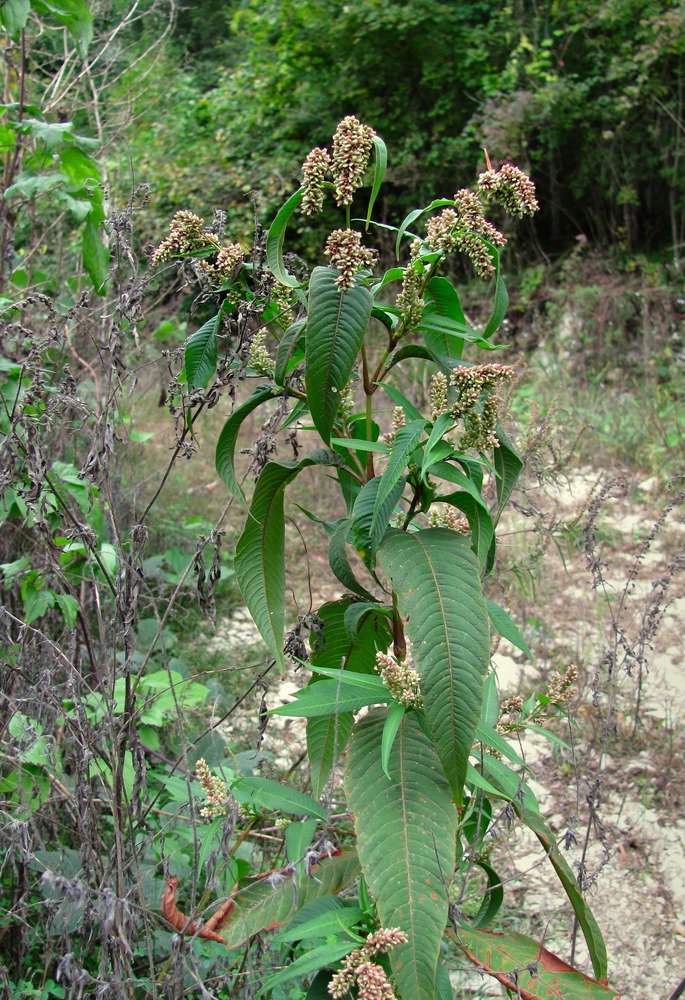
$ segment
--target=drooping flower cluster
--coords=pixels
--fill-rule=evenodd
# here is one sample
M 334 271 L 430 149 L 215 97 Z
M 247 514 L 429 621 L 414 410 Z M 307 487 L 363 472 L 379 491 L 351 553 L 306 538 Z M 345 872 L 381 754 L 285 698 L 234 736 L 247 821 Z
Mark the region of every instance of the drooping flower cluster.
M 397 1000 L 383 967 L 369 960 L 381 953 L 385 953 L 400 944 L 407 943 L 408 935 L 398 928 L 381 928 L 367 938 L 363 946 L 351 952 L 344 960 L 342 968 L 334 975 L 327 987 L 330 996 L 336 1000 L 344 997 L 357 987 L 359 1000 Z
M 478 195 L 469 189 L 465 188 L 455 192 L 454 199 L 460 222 L 468 230 L 483 237 L 495 245 L 502 245 L 506 244 L 506 238 L 489 222 L 484 217 L 482 204 Z
M 326 149 L 317 147 L 311 150 L 303 163 L 304 187 L 305 189 L 301 205 L 302 213 L 308 216 L 312 216 L 321 212 L 323 207 L 324 185 L 325 176 L 331 165 L 331 159 Z
M 196 764 L 196 775 L 207 798 L 207 805 L 200 810 L 201 817 L 208 818 L 228 815 L 227 802 L 229 798 L 229 791 L 222 779 L 212 774 L 204 758 L 200 758 Z
M 172 221 L 169 235 L 154 251 L 151 257 L 151 262 L 154 267 L 175 257 L 181 257 L 205 251 L 211 251 L 216 254 L 215 260 L 204 259 L 197 262 L 199 267 L 214 283 L 219 284 L 229 279 L 243 261 L 244 251 L 238 242 L 223 247 L 216 234 L 204 228 L 204 220 L 190 211 L 180 210 L 175 215 Z
M 535 188 L 533 183 L 527 175 L 517 167 L 510 163 L 506 163 L 497 171 L 490 169 L 480 175 L 478 183 L 479 190 L 488 198 L 499 204 L 510 214 L 518 218 L 524 215 L 532 215 L 538 210 L 539 206 L 535 196 Z
M 456 229 L 458 225 L 458 217 L 456 211 L 451 208 L 445 208 L 440 214 L 428 220 L 426 228 L 426 240 L 432 250 L 437 250 L 447 253 L 457 250 L 457 238 Z
M 422 704 L 422 698 L 420 690 L 420 677 L 411 660 L 410 651 L 408 650 L 406 660 L 399 662 L 388 653 L 378 652 L 376 656 L 376 668 L 383 682 L 394 699 L 400 704 L 408 708 L 416 708 Z
M 333 140 L 333 153 L 332 170 L 337 206 L 346 206 L 351 204 L 355 190 L 361 186 L 364 174 L 367 168 L 376 133 L 368 126 L 361 124 L 355 116 L 348 116 L 341 121 L 336 129 Z
M 462 449 L 472 448 L 482 450 L 492 447 L 497 447 L 498 443 L 495 435 L 498 403 L 497 391 L 504 382 L 512 378 L 514 371 L 514 367 L 494 363 L 468 367 L 459 367 L 454 369 L 449 383 L 457 389 L 457 400 L 450 409 L 451 416 L 455 419 L 463 419 L 465 430 L 460 443 Z
M 361 245 L 361 234 L 354 230 L 335 230 L 328 237 L 325 248 L 325 254 L 330 257 L 331 266 L 338 269 L 340 273 L 336 280 L 336 284 L 344 291 L 354 286 L 355 275 L 360 269 L 373 266 L 377 258 L 376 252 Z
M 395 441 L 397 431 L 406 424 L 406 420 L 403 408 L 400 406 L 396 406 L 393 410 L 392 426 L 390 431 L 383 435 L 383 440 L 388 447 L 391 448 Z

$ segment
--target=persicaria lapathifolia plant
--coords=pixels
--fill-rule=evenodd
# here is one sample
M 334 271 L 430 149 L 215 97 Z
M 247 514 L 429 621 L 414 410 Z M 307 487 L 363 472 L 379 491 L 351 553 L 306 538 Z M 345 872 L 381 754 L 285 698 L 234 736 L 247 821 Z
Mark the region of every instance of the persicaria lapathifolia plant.
M 248 898 L 235 897 L 239 922 L 229 919 L 222 933 L 229 946 L 274 923 L 277 898 L 281 924 L 299 907 L 334 896 L 360 873 L 361 938 L 350 935 L 319 953 L 319 966 L 293 964 L 291 976 L 321 968 L 311 989 L 327 988 L 330 996 L 363 995 L 422 1000 L 453 995 L 440 954 L 446 933 L 461 951 L 520 997 L 560 996 L 606 997 L 606 953 L 598 928 L 522 774 L 523 762 L 497 725 L 501 716 L 490 658 L 490 627 L 525 650 L 525 642 L 508 614 L 483 596 L 482 581 L 495 565 L 496 528 L 523 465 L 498 423 L 498 403 L 513 370 L 500 362 L 474 360 L 477 352 L 498 350 L 493 340 L 508 307 L 499 254 L 505 238 L 484 215 L 490 202 L 519 218 L 538 209 L 532 181 L 511 163 L 481 173 L 477 186 L 413 211 L 393 230 L 398 264 L 377 275 L 377 254 L 370 245 L 373 207 L 386 171 L 386 146 L 373 130 L 349 116 L 336 129 L 332 152 L 314 148 L 304 162 L 304 185 L 284 205 L 269 230 L 265 255 L 274 283 L 267 295 L 251 287 L 249 266 L 223 279 L 224 313 L 243 299 L 262 312 L 247 360 L 247 374 L 260 378 L 259 388 L 228 419 L 217 442 L 216 461 L 223 482 L 248 511 L 235 554 L 235 570 L 247 606 L 282 673 L 288 658 L 307 659 L 299 623 L 287 639 L 284 493 L 302 470 L 316 465 L 340 490 L 340 515 L 326 523 L 330 567 L 345 593 L 307 617 L 317 639 L 308 658 L 311 677 L 294 702 L 275 712 L 306 718 L 313 815 L 330 816 L 328 788 L 337 759 L 345 755 L 345 794 L 355 825 L 355 845 L 328 859 L 312 848 L 318 863 L 316 879 L 302 875 L 298 893 L 292 888 L 293 869 L 281 888 L 261 886 Z M 588 944 L 595 979 L 582 976 L 527 937 L 486 931 L 502 903 L 503 889 L 482 848 L 489 829 L 516 814 L 537 836 L 557 873 Z M 316 431 L 319 447 L 291 461 L 280 461 L 265 452 L 249 508 L 233 462 L 241 424 L 253 411 L 279 397 L 278 424 L 269 423 L 270 433 L 300 425 Z M 320 212 L 328 195 L 344 210 L 344 220 L 325 242 L 326 263 L 305 276 L 293 274 L 283 255 L 287 223 L 299 209 L 309 217 Z M 451 256 L 464 253 L 478 275 L 491 281 L 492 310 L 482 330 L 468 323 L 450 274 Z M 185 376 L 192 390 L 207 386 L 217 366 L 217 330 L 221 314 L 191 338 L 186 347 Z M 212 275 L 202 223 L 178 217 L 163 253 L 173 252 L 182 237 L 202 250 L 205 272 Z M 430 369 L 430 403 L 424 413 L 407 395 L 402 372 L 419 361 Z M 397 930 L 383 968 L 371 962 L 359 943 L 373 926 Z M 365 220 L 355 229 L 351 208 L 374 160 Z M 337 840 L 329 818 L 312 843 Z M 474 908 L 473 873 L 488 883 Z

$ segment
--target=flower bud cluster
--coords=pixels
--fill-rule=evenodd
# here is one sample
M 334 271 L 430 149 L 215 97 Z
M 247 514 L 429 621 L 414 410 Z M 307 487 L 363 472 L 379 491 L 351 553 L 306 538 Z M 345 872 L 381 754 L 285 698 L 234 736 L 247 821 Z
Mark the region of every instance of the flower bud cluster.
M 533 215 L 539 208 L 535 195 L 535 188 L 533 183 L 527 175 L 517 167 L 510 163 L 506 163 L 497 171 L 491 169 L 479 175 L 478 189 L 488 198 L 499 204 L 511 215 L 520 218 L 524 215 Z
M 396 406 L 393 410 L 392 426 L 390 431 L 383 435 L 383 440 L 390 449 L 393 446 L 398 430 L 406 425 L 406 420 L 403 408 L 400 406 Z
M 409 262 L 405 270 L 403 280 L 402 290 L 397 299 L 397 306 L 401 313 L 405 331 L 410 332 L 420 323 L 424 304 L 421 294 L 421 277 L 413 263 Z
M 331 266 L 338 269 L 340 273 L 336 280 L 336 284 L 344 291 L 354 286 L 355 273 L 362 268 L 371 267 L 375 264 L 377 257 L 376 252 L 361 245 L 361 234 L 354 230 L 335 230 L 328 237 L 325 248 L 325 254 L 330 257 Z
M 431 527 L 446 527 L 460 534 L 470 535 L 470 526 L 467 518 L 459 513 L 458 510 L 450 505 L 432 506 L 429 515 L 429 523 Z
M 514 375 L 514 367 L 495 363 L 474 366 L 454 368 L 449 383 L 457 389 L 458 398 L 449 411 L 454 419 L 464 419 L 465 432 L 459 444 L 462 449 L 472 448 L 481 450 L 498 445 L 495 433 L 497 417 L 497 399 L 496 390 Z M 484 393 L 488 393 L 484 399 L 480 402 Z
M 303 215 L 312 216 L 321 212 L 323 207 L 324 185 L 325 176 L 331 165 L 331 159 L 326 149 L 316 147 L 309 152 L 303 164 L 304 185 L 305 189 L 301 205 Z
M 578 689 L 575 683 L 578 675 L 578 669 L 576 665 L 570 665 L 562 676 L 558 671 L 554 671 L 548 684 L 547 692 L 547 696 L 552 704 L 562 707 L 574 698 L 578 694 Z
M 420 691 L 420 678 L 418 672 L 411 663 L 408 652 L 406 660 L 398 663 L 391 655 L 379 651 L 376 655 L 376 668 L 389 692 L 396 701 L 407 708 L 418 708 L 422 703 L 422 697 Z
M 454 251 L 458 248 L 456 230 L 459 221 L 456 211 L 451 208 L 445 208 L 440 214 L 429 219 L 426 226 L 426 239 L 430 249 L 449 253 Z
M 223 780 L 212 774 L 204 758 L 200 758 L 196 764 L 196 775 L 207 798 L 207 805 L 201 809 L 200 813 L 203 818 L 211 818 L 227 815 L 227 802 L 229 798 L 229 791 Z
M 432 420 L 435 421 L 437 417 L 446 412 L 448 408 L 448 383 L 447 378 L 443 372 L 439 371 L 431 379 L 429 392 L 431 405 Z
M 237 242 L 221 248 L 213 264 L 208 260 L 199 260 L 199 265 L 214 283 L 220 284 L 232 277 L 243 260 L 244 254 L 242 247 Z
M 341 121 L 337 127 L 333 139 L 333 154 L 332 169 L 337 205 L 342 206 L 350 205 L 353 199 L 354 191 L 362 185 L 363 177 L 368 165 L 376 134 L 373 129 L 361 123 L 353 116 L 348 116 Z
M 382 928 L 369 936 L 362 947 L 351 952 L 344 959 L 342 967 L 331 979 L 327 987 L 329 995 L 335 1000 L 339 1000 L 352 992 L 356 985 L 358 1000 L 397 1000 L 383 967 L 369 960 L 380 953 L 384 953 L 399 944 L 407 943 L 408 935 L 398 928 Z
M 188 210 L 178 210 L 174 216 L 171 223 L 169 236 L 156 248 L 151 257 L 151 262 L 153 266 L 163 263 L 176 256 L 184 256 L 210 247 L 218 251 L 222 248 L 219 239 L 213 234 L 203 229 L 204 220 Z
M 247 365 L 260 375 L 273 376 L 275 368 L 275 363 L 269 354 L 265 346 L 267 333 L 267 329 L 263 326 L 253 338 L 249 350 L 247 360 Z

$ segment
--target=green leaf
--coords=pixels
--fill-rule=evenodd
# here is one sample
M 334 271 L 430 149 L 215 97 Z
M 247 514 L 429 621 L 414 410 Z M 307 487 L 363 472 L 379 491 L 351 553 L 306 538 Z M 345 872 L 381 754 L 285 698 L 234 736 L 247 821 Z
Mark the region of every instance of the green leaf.
M 372 452 L 382 454 L 388 454 L 389 450 L 386 444 L 381 441 L 366 441 L 362 439 L 337 437 L 331 439 L 331 447 L 335 450 Z
M 526 723 L 525 726 L 526 731 L 531 731 L 543 736 L 550 741 L 560 746 L 564 749 L 572 753 L 573 753 L 572 747 L 557 735 L 545 728 L 532 723 Z
M 383 771 L 390 781 L 392 778 L 389 770 L 390 760 L 390 756 L 396 736 L 405 714 L 406 710 L 404 706 L 397 703 L 390 705 L 383 730 L 381 746 L 381 760 Z
M 337 270 L 329 267 L 316 267 L 312 273 L 309 288 L 309 303 L 306 341 L 305 382 L 310 412 L 315 426 L 325 443 L 329 444 L 342 393 L 349 381 L 366 332 L 373 302 L 370 290 L 360 283 L 342 292 L 336 284 Z
M 312 876 L 301 880 L 296 893 L 291 878 L 287 878 L 281 883 L 272 884 L 271 880 L 261 880 L 236 894 L 234 898 L 236 906 L 221 934 L 225 939 L 228 948 L 236 948 L 261 931 L 278 927 L 286 923 L 296 911 L 314 900 L 337 894 L 351 884 L 359 873 L 359 862 L 354 849 L 344 848 L 339 855 L 325 859 L 314 869 Z
M 420 345 L 406 345 L 394 352 L 389 361 L 385 370 L 386 373 L 391 370 L 394 366 L 400 363 L 406 359 L 413 358 L 430 361 L 434 361 L 434 356 L 428 349 Z M 385 387 L 385 382 L 382 386 Z
M 362 488 L 355 502 L 352 514 L 352 530 L 355 546 L 366 566 L 373 570 L 376 559 L 376 551 L 387 529 L 389 520 L 404 490 L 405 484 L 403 479 L 394 485 L 379 509 L 376 504 L 377 496 L 381 483 L 381 477 L 375 477 Z
M 375 601 L 374 596 L 361 585 L 356 578 L 349 562 L 346 549 L 347 539 L 350 532 L 351 520 L 345 517 L 338 525 L 331 535 L 329 542 L 328 556 L 331 569 L 338 580 L 346 589 L 368 601 Z
M 72 145 L 62 149 L 59 155 L 62 172 L 73 187 L 80 188 L 86 185 L 88 181 L 92 181 L 98 186 L 102 180 L 100 170 L 95 160 L 84 152 Z
M 254 805 L 271 810 L 280 811 L 290 814 L 313 816 L 326 821 L 327 815 L 325 810 L 309 796 L 275 780 L 259 777 L 240 777 L 231 787 L 232 794 L 239 803 L 245 805 Z
M 105 295 L 105 288 L 108 278 L 108 270 L 110 258 L 109 250 L 103 243 L 100 237 L 98 225 L 90 215 L 86 220 L 82 240 L 82 250 L 83 262 L 97 294 Z
M 448 529 L 433 528 L 410 533 L 392 530 L 380 546 L 379 560 L 397 593 L 401 617 L 406 620 L 405 631 L 412 644 L 413 658 L 420 675 L 425 717 L 457 805 L 461 804 L 469 754 L 481 712 L 484 679 L 489 665 L 489 627 L 487 611 L 481 588 L 479 565 L 466 540 Z
M 300 203 L 305 191 L 303 186 L 289 198 L 277 214 L 267 234 L 266 253 L 267 264 L 277 280 L 288 287 L 299 287 L 301 283 L 292 275 L 286 269 L 283 257 L 283 251 L 286 229 L 291 216 Z
M 336 713 L 355 712 L 364 707 L 384 703 L 390 700 L 390 695 L 380 678 L 376 678 L 377 684 L 374 688 L 350 684 L 342 679 L 338 681 L 325 679 L 311 684 L 297 693 L 294 700 L 286 704 L 270 710 L 270 714 L 279 715 L 294 718 L 305 718 L 326 717 Z
M 79 606 L 78 600 L 69 594 L 59 593 L 54 594 L 55 604 L 60 610 L 68 628 L 73 628 L 78 614 Z
M 493 601 L 489 599 L 486 599 L 489 617 L 494 629 L 504 638 L 524 653 L 534 662 L 534 657 L 528 647 L 522 634 L 507 612 Z
M 258 407 L 268 400 L 273 398 L 271 386 L 261 386 L 255 390 L 248 400 L 233 412 L 224 425 L 217 441 L 215 456 L 216 469 L 220 477 L 235 497 L 240 501 L 242 505 L 246 506 L 245 495 L 235 475 L 234 461 L 235 449 L 241 425 L 246 418 Z
M 401 267 L 393 267 L 386 271 L 382 279 L 374 283 L 371 288 L 372 294 L 375 297 L 380 290 L 388 284 L 395 281 L 402 280 L 404 279 L 405 269 Z
M 472 494 L 460 491 L 448 495 L 439 497 L 440 502 L 448 503 L 462 511 L 468 520 L 471 532 L 472 546 L 481 566 L 484 566 L 488 558 L 495 535 L 494 528 L 491 517 L 486 505 L 479 497 L 477 501 Z
M 559 849 L 556 839 L 543 820 L 534 793 L 521 777 L 506 765 L 487 754 L 482 761 L 488 780 L 510 801 L 521 820 L 538 838 L 563 887 L 572 906 L 584 936 L 592 962 L 595 976 L 600 980 L 607 976 L 607 960 L 606 949 L 601 932 L 572 871 Z
M 259 998 L 276 986 L 300 977 L 305 976 L 331 965 L 338 961 L 358 946 L 357 940 L 349 940 L 343 944 L 322 945 L 309 950 L 283 969 L 266 979 L 262 987 L 255 996 Z
M 324 605 L 317 613 L 322 622 L 322 641 L 312 653 L 311 662 L 313 670 L 325 670 L 333 667 L 338 673 L 341 663 L 346 673 L 357 675 L 361 671 L 377 679 L 374 669 L 376 652 L 388 650 L 391 640 L 390 628 L 387 619 L 365 618 L 352 642 L 344 625 L 346 611 L 350 605 L 349 598 Z M 313 792 L 316 797 L 320 797 L 335 762 L 347 745 L 353 722 L 352 712 L 331 713 L 328 717 L 309 718 L 307 722 L 307 744 Z
M 373 207 L 384 178 L 387 166 L 387 149 L 385 144 L 381 138 L 376 135 L 373 140 L 375 151 L 375 155 L 374 178 L 367 211 L 366 222 L 366 231 L 368 229 Z
M 370 613 L 377 615 L 385 615 L 390 619 L 392 616 L 392 610 L 388 607 L 383 608 L 375 598 L 369 601 L 354 602 L 347 610 L 345 614 L 345 627 L 351 639 L 354 640 L 358 630 L 366 616 Z
M 204 388 L 215 374 L 217 362 L 217 337 L 220 315 L 218 314 L 209 320 L 189 338 L 185 348 L 184 363 L 186 379 L 191 392 L 198 388 Z
M 370 527 L 370 535 L 376 546 L 382 537 L 388 524 L 388 519 L 397 501 L 388 510 L 388 499 L 396 492 L 395 488 L 406 469 L 410 456 L 417 447 L 426 425 L 425 419 L 419 418 L 398 429 L 393 443 L 391 452 L 377 488 Z
M 504 934 L 481 930 L 461 928 L 455 936 L 455 943 L 474 964 L 494 977 L 514 995 L 524 996 L 529 1000 L 546 1000 L 550 997 L 558 997 L 564 1000 L 617 1000 L 616 991 L 578 971 L 549 951 L 538 942 L 521 934 L 510 932 Z M 515 969 L 518 973 L 515 979 L 511 972 Z
M 390 960 L 399 995 L 414 1000 L 433 1000 L 438 958 L 447 918 L 448 902 L 444 874 L 453 868 L 457 813 L 432 745 L 411 713 L 404 715 L 389 757 L 390 780 L 384 772 L 381 755 L 382 739 L 387 717 L 385 711 L 374 711 L 356 724 L 348 753 L 345 782 L 348 804 L 354 814 L 359 856 L 364 876 L 375 902 L 381 926 L 398 926 L 408 934 L 408 942 L 391 950 Z
M 395 406 L 401 406 L 406 419 L 412 421 L 423 420 L 421 413 L 398 389 L 391 385 L 384 382 L 381 387 L 391 399 Z
M 491 923 L 501 907 L 504 897 L 504 892 L 501 879 L 495 870 L 488 864 L 481 860 L 474 863 L 486 873 L 488 883 L 487 891 L 484 895 L 480 908 L 471 922 L 471 926 L 475 928 L 482 928 Z
M 325 913 L 317 915 L 305 922 L 300 922 L 278 934 L 273 941 L 274 946 L 289 942 L 336 935 L 343 937 L 349 937 L 346 931 L 362 920 L 364 915 L 362 910 L 353 906 L 340 906 Z
M 435 1000 L 453 1000 L 453 992 L 449 972 L 442 963 L 438 963 L 436 974 L 435 996 Z
M 504 432 L 498 426 L 496 434 L 500 446 L 493 449 L 494 453 L 494 464 L 496 472 L 496 482 L 498 502 L 497 516 L 494 523 L 497 523 L 518 479 L 523 467 L 523 463 L 513 448 Z
M 509 742 L 502 736 L 498 733 L 494 727 L 481 720 L 476 728 L 476 737 L 479 742 L 490 748 L 495 750 L 514 763 L 523 767 L 526 766 L 524 761 L 515 751 Z
M 291 325 L 285 332 L 278 346 L 276 353 L 274 376 L 274 380 L 276 384 L 282 386 L 288 373 L 290 362 L 298 346 L 302 332 L 307 321 L 305 316 Z
M 433 276 L 427 284 L 425 296 L 429 302 L 433 303 L 434 308 L 440 315 L 448 317 L 463 327 L 469 328 L 461 306 L 459 296 L 451 281 L 443 276 Z
M 487 246 L 495 268 L 495 289 L 493 305 L 493 310 L 483 333 L 483 337 L 486 341 L 499 327 L 506 314 L 508 303 L 508 295 L 505 282 L 500 268 L 500 252 L 495 246 L 484 240 Z
M 234 566 L 236 577 L 247 606 L 265 642 L 283 672 L 285 663 L 283 648 L 285 590 L 285 541 L 284 496 L 285 488 L 303 468 L 316 464 L 336 464 L 335 456 L 330 451 L 320 450 L 297 462 L 268 462 L 260 474 L 254 493 L 247 521 L 236 547 Z
M 88 7 L 86 0 L 33 0 L 33 6 L 39 13 L 50 14 L 61 24 L 66 27 L 72 38 L 76 43 L 81 57 L 85 57 L 88 47 L 93 37 L 93 19 Z
M 2 23 L 8 34 L 14 41 L 18 40 L 19 32 L 25 28 L 28 21 L 31 5 L 30 0 L 5 0 L 0 7 L 0 23 Z
M 408 233 L 409 228 L 421 215 L 440 207 L 454 207 L 454 201 L 449 199 L 436 199 L 430 205 L 423 209 L 416 209 L 409 213 L 404 220 L 397 231 L 396 244 L 395 249 L 397 259 L 399 255 L 401 241 L 405 234 Z
M 57 595 L 52 591 L 48 589 L 36 589 L 29 585 L 21 589 L 24 607 L 24 620 L 27 625 L 31 624 L 46 613 L 48 609 L 54 607 L 55 601 Z
M 482 708 L 481 721 L 492 727 L 495 727 L 499 719 L 500 712 L 496 673 L 493 669 L 486 678 L 485 682 L 483 703 Z
M 303 821 L 290 823 L 285 831 L 286 855 L 289 862 L 294 863 L 301 861 L 303 858 L 307 849 L 311 845 L 317 826 L 316 818 Z

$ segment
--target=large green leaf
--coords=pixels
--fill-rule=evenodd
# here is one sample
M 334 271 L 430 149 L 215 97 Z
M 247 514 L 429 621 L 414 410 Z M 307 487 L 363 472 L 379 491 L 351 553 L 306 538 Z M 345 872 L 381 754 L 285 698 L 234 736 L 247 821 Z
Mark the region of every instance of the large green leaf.
M 263 386 L 256 389 L 246 402 L 236 409 L 225 423 L 217 441 L 215 456 L 215 462 L 218 474 L 234 496 L 246 507 L 245 496 L 235 474 L 234 461 L 235 449 L 241 425 L 246 418 L 260 405 L 273 397 L 271 386 Z
M 481 566 L 485 564 L 495 536 L 491 517 L 486 505 L 482 501 L 478 502 L 473 495 L 462 491 L 459 491 L 448 495 L 439 497 L 440 502 L 448 503 L 462 511 L 468 521 L 471 532 L 472 546 Z
M 311 877 L 303 879 L 295 891 L 292 878 L 286 878 L 279 883 L 266 878 L 237 893 L 234 898 L 235 908 L 227 924 L 220 932 L 229 948 L 236 948 L 264 929 L 274 929 L 286 923 L 294 913 L 312 900 L 336 894 L 349 886 L 359 873 L 359 862 L 354 849 L 346 848 L 337 856 L 325 859 L 314 869 Z
M 386 496 L 381 507 L 377 506 L 377 498 L 381 483 L 381 477 L 376 477 L 364 485 L 355 502 L 352 515 L 352 532 L 355 546 L 366 566 L 373 570 L 375 566 L 377 549 L 388 527 L 388 522 L 403 492 L 405 484 L 404 479 L 397 482 Z
M 356 578 L 349 562 L 346 547 L 351 524 L 350 519 L 345 518 L 338 525 L 331 535 L 329 542 L 329 563 L 333 572 L 338 580 L 351 592 L 370 601 L 374 601 L 374 596 L 362 586 Z
M 18 40 L 19 32 L 25 28 L 28 21 L 31 5 L 30 0 L 4 0 L 0 7 L 0 22 L 5 28 L 9 36 L 16 41 Z
M 231 790 L 234 797 L 241 805 L 253 805 L 260 808 L 279 811 L 294 815 L 304 815 L 313 816 L 326 821 L 327 817 L 325 810 L 309 796 L 289 786 L 268 778 L 253 776 L 246 776 L 238 779 L 232 784 Z
M 370 535 L 377 545 L 384 533 L 388 523 L 388 518 L 393 509 L 388 510 L 388 500 L 400 478 L 405 471 L 410 456 L 417 446 L 427 423 L 422 417 L 398 429 L 385 469 L 383 473 L 376 493 L 370 527 Z
M 365 335 L 372 308 L 372 294 L 365 286 L 359 283 L 344 292 L 335 284 L 339 271 L 329 267 L 315 267 L 310 280 L 305 367 L 305 382 L 310 411 L 315 426 L 325 443 L 329 444 L 342 393 L 348 383 Z
M 216 371 L 217 359 L 217 333 L 220 317 L 219 313 L 209 320 L 189 338 L 185 348 L 184 364 L 187 383 L 191 392 L 198 388 L 205 387 Z
M 404 715 L 389 755 L 388 766 L 391 779 L 384 772 L 381 757 L 382 740 L 387 714 L 384 710 L 374 710 L 356 725 L 348 753 L 345 782 L 348 803 L 355 816 L 358 853 L 365 879 L 376 904 L 381 927 L 398 926 L 408 934 L 408 942 L 391 950 L 390 961 L 401 1000 L 434 1000 L 437 963 L 447 918 L 448 904 L 445 877 L 453 869 L 457 820 L 457 812 L 432 745 L 412 713 Z
M 400 613 L 405 621 L 405 632 L 412 643 L 414 660 L 420 675 L 425 714 L 437 751 L 457 804 L 461 804 L 469 754 L 480 715 L 484 680 L 489 664 L 489 620 L 480 582 L 480 568 L 467 540 L 449 529 L 432 528 L 412 533 L 392 530 L 386 537 L 379 550 L 380 563 L 398 596 Z
M 88 8 L 87 0 L 33 0 L 33 6 L 39 13 L 50 15 L 66 27 L 72 38 L 76 43 L 81 57 L 85 58 L 88 47 L 93 37 L 93 17 Z
M 344 668 L 346 672 L 373 675 L 376 652 L 388 650 L 391 640 L 390 628 L 387 620 L 369 616 L 364 621 L 352 640 L 345 626 L 345 614 L 351 605 L 349 599 L 328 603 L 319 609 L 318 615 L 322 622 L 322 637 L 311 656 L 312 668 Z M 330 775 L 337 758 L 346 748 L 352 726 L 353 716 L 351 712 L 334 712 L 328 716 L 307 719 L 307 745 L 314 796 L 319 797 Z
M 320 450 L 297 462 L 269 462 L 262 471 L 257 482 L 245 528 L 237 544 L 234 565 L 237 580 L 248 608 L 266 644 L 282 669 L 285 664 L 283 650 L 285 588 L 285 573 L 284 552 L 285 546 L 284 495 L 285 487 L 303 468 L 316 464 L 338 464 L 335 455 L 327 450 Z
M 561 1000 L 620 1000 L 615 990 L 587 976 L 572 967 L 545 948 L 538 942 L 521 934 L 510 932 L 504 934 L 481 930 L 461 928 L 455 936 L 455 943 L 477 967 L 493 976 L 514 995 L 524 1000 L 548 1000 L 555 997 Z

